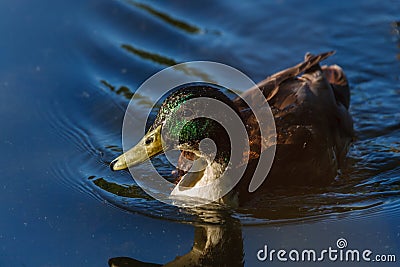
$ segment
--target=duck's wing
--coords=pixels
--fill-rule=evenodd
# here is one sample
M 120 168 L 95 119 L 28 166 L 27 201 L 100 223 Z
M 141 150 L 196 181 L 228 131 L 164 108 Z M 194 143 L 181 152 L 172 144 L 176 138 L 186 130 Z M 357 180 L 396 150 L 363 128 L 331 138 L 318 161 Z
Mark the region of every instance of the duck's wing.
M 280 85 L 287 80 L 295 78 L 318 64 L 323 60 L 327 58 L 335 53 L 335 51 L 331 51 L 323 53 L 317 55 L 313 55 L 309 53 L 306 54 L 304 61 L 292 67 L 285 69 L 270 76 L 258 83 L 257 86 L 251 88 L 242 94 L 240 98 L 239 97 L 234 100 L 237 105 L 240 109 L 248 107 L 243 100 L 244 99 L 250 102 L 259 101 L 253 98 L 258 94 L 254 94 L 254 90 L 260 90 L 263 94 L 267 101 L 271 100 L 278 92 L 281 88 L 280 89 Z
M 335 51 L 328 51 L 330 52 L 322 53 L 317 55 L 313 55 L 309 53 L 306 54 L 304 61 L 294 66 L 276 73 L 257 84 L 257 85 L 261 90 L 268 101 L 273 98 L 279 90 L 279 86 L 286 80 L 294 78 L 303 73 L 311 69 L 322 61 L 335 53 Z
M 303 112 L 308 110 L 316 116 L 318 112 L 311 112 L 319 107 L 326 110 L 327 106 L 324 102 L 334 105 L 335 100 L 331 86 L 325 78 L 319 64 L 323 60 L 335 53 L 334 51 L 324 53 L 314 55 L 307 53 L 303 61 L 294 66 L 276 73 L 270 76 L 245 92 L 234 100 L 235 105 L 239 108 L 244 122 L 247 128 L 250 139 L 250 158 L 257 158 L 261 150 L 261 145 L 266 148 L 274 144 L 270 143 L 273 138 L 260 137 L 258 121 L 254 115 L 254 111 L 250 109 L 247 103 L 251 103 L 252 107 L 265 107 L 266 101 L 272 109 L 277 126 L 277 144 L 298 143 L 293 138 L 298 135 L 291 135 L 291 138 L 282 137 L 282 133 L 287 131 L 281 125 L 280 120 L 286 123 L 285 127 L 301 125 L 305 124 L 303 118 L 309 116 Z M 326 96 L 319 96 L 311 101 L 305 101 L 314 89 L 316 94 L 321 93 Z M 296 107 L 296 111 L 286 108 L 291 106 Z M 259 89 L 265 97 L 260 99 Z M 336 76 L 332 74 L 330 79 L 334 81 Z M 293 121 L 288 119 L 290 117 L 297 118 Z M 333 70 L 326 68 L 327 73 Z M 336 106 L 329 109 L 335 110 Z M 337 79 L 338 84 L 341 81 Z

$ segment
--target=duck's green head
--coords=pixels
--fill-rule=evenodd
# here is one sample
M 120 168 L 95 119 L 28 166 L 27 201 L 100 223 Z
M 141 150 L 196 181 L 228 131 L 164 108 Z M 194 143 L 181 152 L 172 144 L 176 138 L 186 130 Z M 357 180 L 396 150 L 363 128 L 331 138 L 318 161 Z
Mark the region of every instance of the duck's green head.
M 210 158 L 221 163 L 225 163 L 229 162 L 230 152 L 230 142 L 228 134 L 223 126 L 217 121 L 204 115 L 204 111 L 208 111 L 212 113 L 218 112 L 214 105 L 216 101 L 222 102 L 237 113 L 237 110 L 232 101 L 222 92 L 218 86 L 207 84 L 188 84 L 180 87 L 166 98 L 162 104 L 154 121 L 143 138 L 132 148 L 111 162 L 110 166 L 112 170 L 120 170 L 137 165 L 155 156 L 166 152 L 169 150 L 176 150 L 187 151 L 193 153 L 199 157 Z M 214 147 L 202 146 L 201 141 L 212 139 Z M 211 98 L 211 102 L 206 100 Z

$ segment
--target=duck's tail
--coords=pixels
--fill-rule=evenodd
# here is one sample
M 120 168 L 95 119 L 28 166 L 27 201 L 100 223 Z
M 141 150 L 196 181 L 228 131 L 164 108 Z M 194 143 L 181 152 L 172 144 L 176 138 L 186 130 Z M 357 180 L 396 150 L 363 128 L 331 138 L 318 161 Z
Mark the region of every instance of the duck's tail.
M 327 65 L 323 66 L 322 65 L 322 70 L 326 79 L 331 85 L 334 91 L 335 96 L 337 101 L 341 102 L 344 106 L 348 109 L 350 105 L 350 90 L 347 78 L 342 69 L 342 68 L 337 65 L 325 66 Z

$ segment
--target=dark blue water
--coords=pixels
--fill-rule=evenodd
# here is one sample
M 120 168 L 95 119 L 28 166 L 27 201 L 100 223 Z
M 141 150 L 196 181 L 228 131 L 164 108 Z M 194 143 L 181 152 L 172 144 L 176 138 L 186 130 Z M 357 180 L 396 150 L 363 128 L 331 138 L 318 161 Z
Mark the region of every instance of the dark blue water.
M 143 261 L 164 264 L 191 250 L 198 229 L 211 229 L 206 223 L 215 220 L 213 215 L 202 217 L 151 199 L 137 187 L 128 172 L 110 172 L 107 163 L 121 152 L 121 129 L 125 109 L 136 88 L 149 77 L 161 69 L 177 63 L 196 60 L 209 60 L 231 65 L 258 81 L 275 72 L 299 62 L 307 50 L 314 53 L 336 50 L 337 54 L 325 63 L 342 65 L 350 81 L 352 94 L 351 106 L 357 137 L 349 153 L 348 163 L 337 181 L 328 187 L 269 195 L 259 201 L 259 205 L 232 211 L 230 222 L 212 229 L 238 238 L 224 245 L 221 254 L 234 261 L 238 249 L 243 252 L 243 260 L 247 266 L 267 265 L 257 260 L 255 253 L 266 244 L 276 248 L 319 248 L 333 245 L 339 237 L 346 238 L 350 247 L 363 249 L 368 248 L 378 253 L 395 254 L 400 261 L 400 82 L 400 4 L 396 1 L 345 1 L 341 2 L 267 1 L 238 2 L 218 1 L 95 1 L 6 1 L 0 2 L 0 119 L 1 125 L 0 146 L 2 154 L 0 164 L 0 266 L 106 266 L 110 258 L 125 256 Z M 158 167 L 167 176 L 170 171 L 160 159 Z M 332 266 L 348 266 L 343 262 L 335 262 Z M 395 262 L 375 265 L 397 266 Z M 268 262 L 269 266 L 280 265 Z

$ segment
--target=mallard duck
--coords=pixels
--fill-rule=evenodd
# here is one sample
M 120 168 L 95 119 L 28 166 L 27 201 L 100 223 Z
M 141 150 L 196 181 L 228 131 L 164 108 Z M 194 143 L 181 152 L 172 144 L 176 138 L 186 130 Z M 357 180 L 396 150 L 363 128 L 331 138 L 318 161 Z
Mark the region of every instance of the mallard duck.
M 245 126 L 249 137 L 250 161 L 240 182 L 232 189 L 231 196 L 235 203 L 244 203 L 249 200 L 258 192 L 262 192 L 277 185 L 282 186 L 304 185 L 317 186 L 326 185 L 334 180 L 344 160 L 353 137 L 353 122 L 349 112 L 350 92 L 347 79 L 340 67 L 336 65 L 320 67 L 320 62 L 335 53 L 331 51 L 317 55 L 307 53 L 303 62 L 272 75 L 259 83 L 258 87 L 252 88 L 243 93 L 242 97 L 255 102 L 255 90 L 260 90 L 267 100 L 272 110 L 276 127 L 276 154 L 268 177 L 255 193 L 248 192 L 248 186 L 261 152 L 261 139 L 257 121 L 242 98 L 229 99 L 216 85 L 189 84 L 181 87 L 166 98 L 161 106 L 154 122 L 140 142 L 134 147 L 111 162 L 110 166 L 112 170 L 121 170 L 139 164 L 148 159 L 163 153 L 162 140 L 176 138 L 180 141 L 171 147 L 165 149 L 178 149 L 182 151 L 178 166 L 177 189 L 181 186 L 194 187 L 203 185 L 208 181 L 218 179 L 228 166 L 230 149 L 229 137 L 224 129 L 217 123 L 206 118 L 188 119 L 185 113 L 194 114 L 196 110 L 177 110 L 180 105 L 191 99 L 201 97 L 209 97 L 225 103 L 237 113 Z M 199 148 L 201 140 L 208 138 L 215 142 L 217 151 L 212 157 Z M 203 171 L 187 172 L 188 168 L 186 159 L 205 159 L 197 161 L 204 165 Z M 169 131 L 169 135 L 161 137 L 161 128 L 166 126 L 172 128 L 183 125 L 180 132 Z

